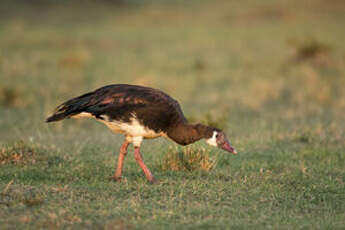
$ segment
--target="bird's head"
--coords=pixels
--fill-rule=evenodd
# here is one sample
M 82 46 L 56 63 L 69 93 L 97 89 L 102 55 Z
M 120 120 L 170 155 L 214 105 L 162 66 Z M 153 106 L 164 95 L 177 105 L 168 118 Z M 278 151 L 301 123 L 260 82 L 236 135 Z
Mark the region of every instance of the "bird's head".
M 212 136 L 208 138 L 206 138 L 206 142 L 210 145 L 217 147 L 234 154 L 237 154 L 237 152 L 231 145 L 229 141 L 224 132 L 218 129 L 213 129 L 212 132 Z

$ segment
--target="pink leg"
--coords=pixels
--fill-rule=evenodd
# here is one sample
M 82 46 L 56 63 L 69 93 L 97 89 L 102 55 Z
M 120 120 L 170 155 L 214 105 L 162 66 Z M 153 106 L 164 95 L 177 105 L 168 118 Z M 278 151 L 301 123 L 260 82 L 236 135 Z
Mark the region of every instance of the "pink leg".
M 125 138 L 125 140 L 120 149 L 120 153 L 119 155 L 117 168 L 115 173 L 113 177 L 114 180 L 120 181 L 122 176 L 122 171 L 123 167 L 124 159 L 127 153 L 127 149 L 129 145 L 129 143 Z
M 154 183 L 156 183 L 157 182 L 147 167 L 144 163 L 140 152 L 140 147 L 134 147 L 134 156 L 137 162 L 144 172 L 149 182 Z

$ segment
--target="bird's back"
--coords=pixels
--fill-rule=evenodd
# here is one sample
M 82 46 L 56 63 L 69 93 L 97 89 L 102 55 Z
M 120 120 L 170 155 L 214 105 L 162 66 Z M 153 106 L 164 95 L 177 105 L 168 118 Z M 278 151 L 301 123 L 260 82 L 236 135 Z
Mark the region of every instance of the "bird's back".
M 178 103 L 178 102 L 165 93 L 160 90 L 142 86 L 121 84 L 110 85 L 105 86 L 94 91 L 69 100 L 58 106 L 54 115 L 47 119 L 48 122 L 60 120 L 66 117 L 71 117 L 83 115 L 89 115 L 101 120 L 113 121 L 127 123 L 134 119 L 138 121 L 146 127 L 157 132 L 166 132 L 175 125 L 186 120 Z

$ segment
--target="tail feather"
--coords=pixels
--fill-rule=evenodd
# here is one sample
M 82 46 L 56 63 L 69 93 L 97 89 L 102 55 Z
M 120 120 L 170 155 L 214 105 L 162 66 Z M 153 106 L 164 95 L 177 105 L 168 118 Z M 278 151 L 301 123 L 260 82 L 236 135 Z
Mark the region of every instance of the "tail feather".
M 59 113 L 61 114 L 54 114 L 46 119 L 46 122 L 53 122 L 61 120 L 65 118 L 66 118 L 65 114 Z
M 56 108 L 54 114 L 46 119 L 46 122 L 53 122 L 65 119 L 77 114 L 83 112 L 86 107 L 87 107 L 93 93 L 88 93 L 69 100 L 63 103 Z

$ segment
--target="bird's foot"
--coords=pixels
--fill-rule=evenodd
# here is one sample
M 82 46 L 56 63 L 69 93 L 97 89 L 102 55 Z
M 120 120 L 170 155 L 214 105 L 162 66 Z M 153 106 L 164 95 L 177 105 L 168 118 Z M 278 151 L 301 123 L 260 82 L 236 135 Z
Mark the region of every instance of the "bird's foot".
M 149 179 L 149 183 L 154 184 L 158 184 L 161 182 L 159 180 L 154 177 L 150 180 Z
M 115 175 L 111 177 L 111 179 L 117 182 L 122 182 L 124 179 L 123 180 L 122 176 L 115 176 Z

